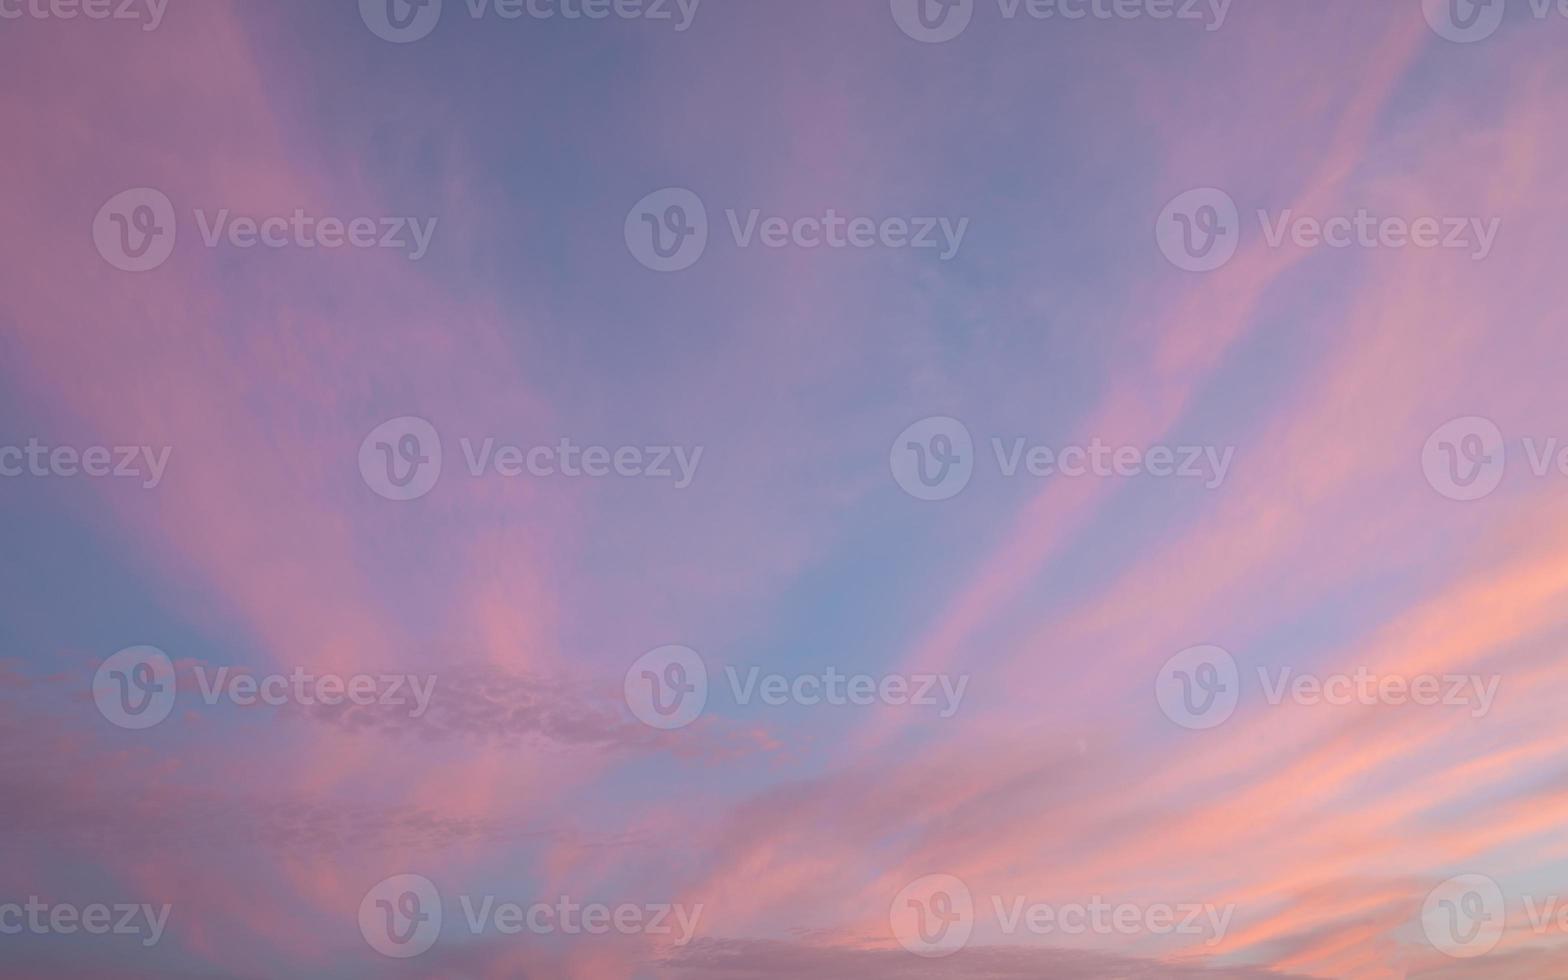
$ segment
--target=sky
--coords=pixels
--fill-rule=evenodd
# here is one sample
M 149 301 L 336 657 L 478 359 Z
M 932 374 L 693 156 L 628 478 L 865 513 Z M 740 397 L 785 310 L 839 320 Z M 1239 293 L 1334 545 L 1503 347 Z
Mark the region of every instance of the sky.
M 1540 0 L 752 0 L 0 0 L 0 781 L 0 974 L 39 978 L 384 977 L 759 980 L 770 978 L 1554 978 L 1568 973 L 1568 737 L 1558 692 L 1568 681 L 1568 406 L 1562 381 L 1568 250 L 1568 8 Z

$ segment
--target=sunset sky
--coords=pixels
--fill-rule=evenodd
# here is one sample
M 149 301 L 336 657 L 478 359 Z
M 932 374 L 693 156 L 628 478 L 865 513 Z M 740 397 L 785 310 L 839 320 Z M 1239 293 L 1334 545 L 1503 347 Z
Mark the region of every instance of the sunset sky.
M 1568 9 L 1537 0 L 277 0 L 0 0 L 0 811 L 0 975 L 37 978 L 404 977 L 683 980 L 1173 977 L 1560 978 L 1568 974 L 1568 333 Z M 609 910 L 605 929 L 572 928 L 562 901 Z

